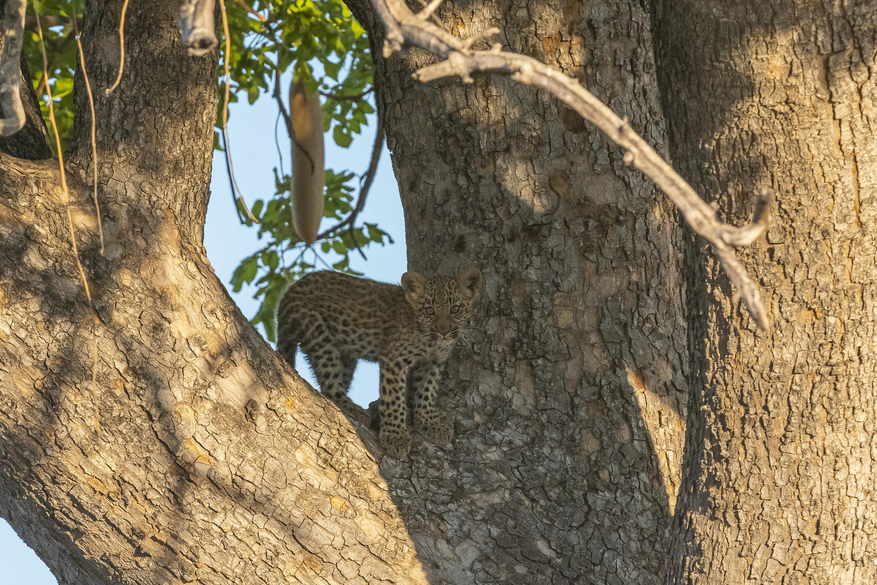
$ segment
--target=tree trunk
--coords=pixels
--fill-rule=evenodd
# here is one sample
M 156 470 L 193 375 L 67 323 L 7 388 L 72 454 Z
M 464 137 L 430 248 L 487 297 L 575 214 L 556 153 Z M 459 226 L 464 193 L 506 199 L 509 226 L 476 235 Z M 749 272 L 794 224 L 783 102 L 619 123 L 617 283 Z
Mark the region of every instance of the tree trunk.
M 741 222 L 751 213 L 755 188 L 768 187 L 776 192 L 775 221 L 766 238 L 739 256 L 761 282 L 774 327 L 769 334 L 758 333 L 745 310 L 739 307 L 708 248 L 699 239 L 688 240 L 685 275 L 693 311 L 689 333 L 691 394 L 682 485 L 668 566 L 668 583 L 724 584 L 729 583 L 877 583 L 877 509 L 875 411 L 877 290 L 874 285 L 877 163 L 874 61 L 877 50 L 877 7 L 872 3 L 765 3 L 756 1 L 662 0 L 656 4 L 656 35 L 661 88 L 669 123 L 672 160 L 698 191 L 716 198 L 721 216 Z
M 469 86 L 454 78 L 424 85 L 411 79 L 412 72 L 432 60 L 416 49 L 404 57 L 378 61 L 379 101 L 405 210 L 410 270 L 451 273 L 474 263 L 487 279 L 477 317 L 478 340 L 451 360 L 443 401 L 457 425 L 453 450 L 424 449 L 411 463 L 382 467 L 432 583 L 659 583 L 679 476 L 685 409 L 686 333 L 681 293 L 681 233 L 673 207 L 642 174 L 623 165 L 621 149 L 550 96 L 501 77 L 479 77 Z M 504 47 L 550 63 L 585 84 L 661 151 L 665 141 L 651 49 L 650 16 L 638 2 L 570 2 L 519 5 L 493 2 L 445 3 L 437 14 L 449 30 L 464 38 L 491 26 L 499 26 Z M 369 6 L 352 2 L 354 12 L 370 31 L 374 55 L 381 55 L 380 27 L 370 21 Z
M 179 0 L 132 1 L 126 13 L 125 70 L 120 88 L 104 96 L 118 69 L 118 25 L 122 0 L 88 2 L 83 40 L 97 108 L 101 211 L 106 247 L 101 256 L 90 189 L 89 121 L 81 76 L 76 90 L 77 122 L 69 159 L 70 204 L 80 258 L 89 282 L 95 313 L 90 310 L 72 248 L 56 161 L 31 162 L 0 154 L 0 513 L 49 566 L 61 584 L 276 583 L 425 583 L 403 522 L 368 450 L 339 411 L 291 373 L 236 309 L 208 264 L 201 241 L 208 198 L 216 101 L 216 57 L 189 59 L 176 26 Z M 97 342 L 97 384 L 91 384 L 95 338 Z M 373 448 L 373 436 L 365 431 L 366 444 Z

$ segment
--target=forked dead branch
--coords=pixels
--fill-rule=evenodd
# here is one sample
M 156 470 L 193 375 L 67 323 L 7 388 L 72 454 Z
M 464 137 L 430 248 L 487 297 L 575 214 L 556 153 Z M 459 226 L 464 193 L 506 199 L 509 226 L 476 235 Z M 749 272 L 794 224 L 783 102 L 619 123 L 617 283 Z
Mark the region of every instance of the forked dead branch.
M 757 284 L 752 280 L 734 254 L 733 247 L 747 246 L 767 230 L 770 220 L 771 194 L 764 192 L 760 193 L 756 202 L 753 220 L 749 225 L 741 227 L 730 226 L 716 219 L 715 212 L 628 124 L 578 83 L 557 70 L 526 56 L 502 51 L 498 43 L 487 51 L 476 51 L 469 49 L 475 42 L 499 33 L 497 28 L 489 28 L 467 39 L 459 39 L 428 21 L 442 0 L 433 0 L 418 15 L 411 12 L 402 0 L 371 0 L 385 26 L 386 34 L 383 52 L 386 57 L 407 47 L 417 47 L 439 56 L 443 61 L 418 70 L 413 76 L 423 82 L 458 74 L 467 83 L 472 81 L 471 75 L 476 72 L 508 75 L 520 82 L 547 90 L 598 127 L 612 140 L 625 149 L 624 162 L 636 166 L 655 182 L 679 208 L 694 230 L 713 244 L 725 270 L 745 301 L 756 324 L 763 331 L 768 331 L 770 324 Z

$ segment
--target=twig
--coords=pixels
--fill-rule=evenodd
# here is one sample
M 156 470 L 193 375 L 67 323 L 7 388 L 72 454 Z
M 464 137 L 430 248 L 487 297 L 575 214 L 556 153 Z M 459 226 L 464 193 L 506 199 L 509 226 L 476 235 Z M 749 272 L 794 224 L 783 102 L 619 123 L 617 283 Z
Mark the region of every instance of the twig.
M 120 60 L 119 69 L 115 81 L 111 87 L 105 90 L 105 95 L 110 95 L 119 84 L 123 73 L 125 52 L 124 45 L 124 29 L 125 17 L 128 4 L 128 0 L 125 0 L 122 7 L 119 28 L 120 50 Z
M 7 117 L 0 120 L 0 136 L 10 136 L 21 130 L 25 123 L 26 119 L 20 95 L 20 81 L 21 77 L 20 62 L 26 4 L 26 0 L 7 0 L 4 18 L 5 38 L 2 59 L 0 59 L 0 103 Z
M 466 82 L 472 82 L 471 74 L 477 72 L 508 75 L 519 82 L 543 88 L 553 94 L 603 131 L 612 140 L 627 150 L 624 161 L 636 166 L 654 181 L 679 208 L 694 230 L 714 245 L 725 270 L 744 298 L 755 323 L 765 332 L 770 325 L 758 288 L 735 258 L 732 247 L 749 244 L 767 229 L 770 221 L 770 194 L 761 193 L 756 203 L 755 221 L 748 226 L 737 228 L 718 221 L 713 210 L 643 139 L 630 129 L 629 125 L 579 84 L 555 69 L 523 55 L 503 52 L 497 43 L 488 51 L 469 51 L 473 40 L 461 40 L 410 11 L 402 0 L 371 0 L 385 25 L 386 34 L 383 52 L 385 57 L 407 46 L 418 47 L 435 54 L 445 60 L 418 70 L 413 77 L 425 82 L 452 75 L 458 75 Z M 478 40 L 499 31 L 492 29 L 472 38 Z
M 267 22 L 267 18 L 258 12 L 241 0 L 234 0 L 239 5 L 246 11 L 251 14 L 255 16 L 264 24 Z
M 224 151 L 227 171 L 228 172 L 235 209 L 241 223 L 246 223 L 238 207 L 238 202 L 242 206 L 250 220 L 255 223 L 260 223 L 250 211 L 244 200 L 235 178 L 230 150 L 230 142 L 228 130 L 228 117 L 230 93 L 230 66 L 229 61 L 231 53 L 230 36 L 224 0 L 220 0 L 220 4 L 225 44 L 224 68 L 225 72 L 225 89 L 223 109 L 223 121 L 222 130 Z
M 188 47 L 189 56 L 203 56 L 218 44 L 214 31 L 214 14 L 215 0 L 185 0 L 180 10 L 179 27 L 182 33 L 184 45 Z
M 373 86 L 368 89 L 356 95 L 350 96 L 339 95 L 328 92 L 318 91 L 319 95 L 323 96 L 323 97 L 337 101 L 358 101 L 362 100 L 365 96 L 374 91 L 374 87 Z
M 286 125 L 289 136 L 294 145 L 298 148 L 306 155 L 310 162 L 312 174 L 315 169 L 315 164 L 313 159 L 307 149 L 297 140 L 290 115 L 287 111 L 280 92 L 280 75 L 279 71 L 275 73 L 275 84 L 273 96 L 277 102 L 280 113 L 283 117 Z
M 324 239 L 343 229 L 348 226 L 352 229 L 357 216 L 363 210 L 367 196 L 374 179 L 384 142 L 384 133 L 382 125 L 379 118 L 376 124 L 377 128 L 369 165 L 362 183 L 356 205 L 347 218 L 317 236 L 317 240 Z M 353 237 L 354 244 L 359 250 L 359 246 Z M 361 251 L 360 254 L 364 256 Z
M 96 213 L 101 246 L 100 252 L 103 256 L 105 247 L 102 227 L 102 222 L 98 198 L 98 155 L 96 145 L 96 122 L 94 101 L 89 79 L 86 68 L 84 56 L 84 51 L 81 42 L 76 19 L 72 19 L 73 23 L 74 33 L 78 47 L 78 51 L 89 102 L 91 114 L 91 141 L 93 156 L 93 197 Z M 78 1 L 74 0 L 74 7 L 78 13 Z
M 60 27 L 66 27 L 72 24 L 73 18 L 65 16 L 47 15 L 43 15 L 40 20 L 47 28 Z M 24 29 L 35 33 L 37 19 L 27 14 L 25 17 Z M 82 22 L 82 18 L 77 16 L 76 20 L 78 25 L 81 26 Z
M 278 111 L 277 117 L 275 121 L 274 136 L 277 153 L 279 159 L 280 175 L 281 177 L 284 176 L 283 157 L 279 141 L 278 134 L 278 128 L 279 122 L 282 116 L 281 111 Z
M 433 0 L 416 16 L 426 22 L 429 18 L 441 4 L 443 0 Z
M 424 8 L 417 16 L 426 20 L 431 19 L 436 25 L 441 26 L 441 22 L 436 15 L 432 14 L 438 7 L 441 3 L 442 0 L 434 0 L 428 6 L 425 0 L 417 0 Z M 431 6 L 434 4 L 436 6 Z M 429 10 L 427 13 L 427 9 Z

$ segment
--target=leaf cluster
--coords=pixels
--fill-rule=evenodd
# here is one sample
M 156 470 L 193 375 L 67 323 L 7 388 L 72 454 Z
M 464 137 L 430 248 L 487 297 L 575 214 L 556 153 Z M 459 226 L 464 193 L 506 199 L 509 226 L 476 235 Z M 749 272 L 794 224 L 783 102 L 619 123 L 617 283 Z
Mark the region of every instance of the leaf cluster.
M 316 267 L 329 268 L 352 274 L 361 274 L 350 267 L 350 255 L 356 250 L 374 243 L 393 243 L 392 237 L 374 224 L 366 223 L 361 227 L 340 231 L 323 239 L 318 243 L 320 251 L 306 247 L 299 241 L 291 221 L 290 199 L 291 179 L 289 175 L 280 176 L 275 168 L 275 180 L 278 196 L 267 201 L 257 200 L 253 206 L 252 213 L 258 221 L 258 236 L 267 240 L 266 245 L 243 260 L 234 272 L 231 281 L 234 292 L 239 292 L 244 284 L 251 284 L 257 287 L 254 298 L 262 298 L 261 307 L 251 321 L 254 325 L 262 324 L 269 340 L 275 341 L 275 312 L 281 294 L 288 285 Z M 353 187 L 349 184 L 355 175 L 349 172 L 338 173 L 329 169 L 325 170 L 326 193 L 324 217 L 340 221 L 353 211 Z
M 347 148 L 367 123 L 367 116 L 375 111 L 365 97 L 372 84 L 372 63 L 365 31 L 353 18 L 343 0 L 254 0 L 251 13 L 232 1 L 227 4 L 232 48 L 228 61 L 232 84 L 230 101 L 236 101 L 244 93 L 251 104 L 265 95 L 284 78 L 304 82 L 308 92 L 319 91 L 323 96 L 323 127 L 340 147 Z M 268 240 L 265 246 L 243 260 L 233 273 L 231 283 L 237 293 L 245 283 L 256 286 L 254 298 L 261 299 L 261 306 L 250 322 L 262 325 L 269 340 L 275 340 L 275 309 L 280 296 L 287 285 L 318 266 L 354 273 L 350 266 L 350 253 L 372 243 L 393 242 L 388 234 L 373 224 L 340 232 L 316 243 L 317 249 L 307 249 L 295 233 L 290 216 L 291 176 L 285 174 L 281 163 L 280 171 L 275 167 L 275 192 L 272 198 L 256 200 L 251 213 L 258 223 L 258 238 Z M 325 169 L 325 217 L 340 222 L 353 212 L 353 172 Z M 217 132 L 221 131 L 222 107 L 220 102 L 217 115 Z M 274 96 L 282 101 L 284 92 L 277 91 Z M 224 63 L 220 63 L 220 73 L 224 74 Z M 247 218 L 248 226 L 255 223 Z
M 28 7 L 27 18 L 22 50 L 23 55 L 27 62 L 32 84 L 40 98 L 41 113 L 48 124 L 49 116 L 48 96 L 43 71 L 44 65 L 34 10 L 38 10 L 42 19 L 43 33 L 48 64 L 48 84 L 54 104 L 55 116 L 63 148 L 67 146 L 73 125 L 73 81 L 78 55 L 73 18 L 82 19 L 81 3 L 67 0 L 41 0 Z M 52 139 L 51 146 L 55 149 L 55 143 Z
M 226 0 L 230 37 L 230 51 L 227 55 L 221 38 L 218 77 L 220 88 L 214 146 L 219 150 L 225 90 L 225 59 L 230 67 L 229 102 L 236 102 L 244 95 L 250 104 L 274 94 L 282 102 L 286 94 L 272 91 L 281 81 L 302 80 L 310 92 L 319 91 L 323 97 L 323 128 L 340 147 L 348 148 L 375 111 L 368 99 L 372 81 L 372 63 L 365 31 L 353 18 L 343 0 Z M 392 242 L 391 236 L 373 224 L 342 230 L 306 249 L 292 228 L 290 204 L 291 177 L 284 173 L 280 151 L 280 170 L 275 169 L 275 193 L 254 202 L 252 213 L 257 222 L 246 220 L 267 242 L 263 248 L 243 259 L 230 280 L 236 292 L 246 283 L 256 286 L 255 298 L 262 300 L 258 313 L 251 319 L 254 325 L 262 324 L 269 339 L 274 340 L 274 311 L 281 292 L 291 282 L 318 266 L 355 273 L 350 267 L 350 253 L 372 243 Z M 69 140 L 73 123 L 73 80 L 78 58 L 73 19 L 83 17 L 79 2 L 69 0 L 43 0 L 35 4 L 41 16 L 49 64 L 49 81 L 63 149 Z M 354 172 L 326 169 L 325 217 L 340 223 L 353 212 Z M 31 9 L 23 50 L 30 69 L 32 82 L 41 100 L 44 118 L 48 119 L 48 105 L 39 40 Z
M 238 94 L 245 94 L 250 104 L 269 91 L 282 75 L 292 68 L 293 80 L 304 82 L 308 92 L 320 91 L 326 98 L 323 108 L 324 131 L 332 130 L 334 139 L 339 146 L 348 147 L 354 134 L 359 134 L 373 108 L 363 96 L 372 84 L 372 64 L 365 30 L 354 20 L 343 0 L 255 0 L 251 8 L 265 19 L 260 20 L 234 2 L 228 2 L 228 11 L 232 51 L 228 58 L 232 81 L 233 102 L 238 100 Z M 220 63 L 220 79 L 224 71 L 224 63 Z M 221 119 L 222 102 L 217 120 Z

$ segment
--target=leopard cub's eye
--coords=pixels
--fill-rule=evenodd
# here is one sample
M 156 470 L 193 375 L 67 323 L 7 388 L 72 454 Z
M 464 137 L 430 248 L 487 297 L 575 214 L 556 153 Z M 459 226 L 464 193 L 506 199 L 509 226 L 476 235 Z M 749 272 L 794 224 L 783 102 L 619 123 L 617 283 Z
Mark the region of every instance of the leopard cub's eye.
M 459 313 L 460 309 L 460 306 L 458 305 L 452 305 L 450 309 L 451 314 L 455 314 Z
M 434 307 L 428 306 L 425 309 L 425 313 L 430 316 L 433 316 L 435 313 Z

